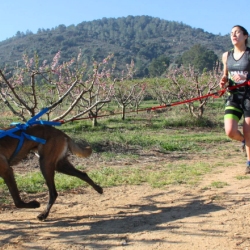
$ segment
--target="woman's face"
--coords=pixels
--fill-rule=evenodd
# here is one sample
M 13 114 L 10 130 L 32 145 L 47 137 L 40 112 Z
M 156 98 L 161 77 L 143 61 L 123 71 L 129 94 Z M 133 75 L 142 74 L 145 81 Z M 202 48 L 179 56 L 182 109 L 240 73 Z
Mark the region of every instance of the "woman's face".
M 238 27 L 234 27 L 231 32 L 231 40 L 233 45 L 240 45 L 244 44 L 245 46 L 245 40 L 246 40 L 248 36 L 243 34 L 243 31 Z

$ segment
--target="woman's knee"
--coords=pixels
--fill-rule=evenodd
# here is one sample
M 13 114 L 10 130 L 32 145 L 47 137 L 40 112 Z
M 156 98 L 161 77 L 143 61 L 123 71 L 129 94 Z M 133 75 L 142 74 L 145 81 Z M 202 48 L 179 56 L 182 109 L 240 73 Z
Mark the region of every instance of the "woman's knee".
M 230 138 L 234 139 L 236 136 L 237 138 L 238 132 L 239 131 L 232 128 L 228 128 L 226 129 L 225 130 L 225 134 Z
M 229 138 L 233 138 L 235 134 L 233 130 L 226 130 L 225 132 L 226 134 Z

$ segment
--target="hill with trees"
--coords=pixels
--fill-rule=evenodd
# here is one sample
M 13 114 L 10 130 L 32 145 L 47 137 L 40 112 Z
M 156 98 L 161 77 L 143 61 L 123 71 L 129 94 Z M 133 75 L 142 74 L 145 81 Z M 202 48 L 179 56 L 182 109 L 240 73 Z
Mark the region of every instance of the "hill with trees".
M 200 60 L 194 59 L 200 63 L 205 63 L 207 57 L 213 61 L 218 60 L 223 52 L 231 48 L 231 43 L 229 37 L 209 33 L 200 28 L 195 28 L 180 22 L 168 21 L 158 18 L 147 16 L 128 16 L 119 18 L 103 18 L 99 20 L 84 22 L 74 25 L 66 26 L 62 24 L 52 29 L 39 29 L 35 35 L 29 31 L 25 33 L 18 31 L 15 36 L 4 41 L 0 42 L 0 67 L 4 67 L 6 64 L 13 68 L 22 62 L 22 56 L 25 52 L 28 56 L 33 56 L 35 52 L 39 55 L 40 60 L 46 60 L 51 61 L 57 52 L 61 50 L 61 61 L 68 61 L 77 56 L 81 49 L 83 60 L 88 64 L 93 62 L 93 60 L 100 61 L 112 53 L 114 55 L 113 60 L 118 70 L 124 69 L 131 60 L 135 62 L 136 77 L 154 76 L 162 73 L 162 65 L 167 66 L 177 64 L 190 62 L 190 58 L 194 58 L 198 55 L 197 51 L 205 51 L 206 57 Z M 210 67 L 207 65 L 198 67 L 201 69 Z M 156 69 L 160 66 L 160 70 Z

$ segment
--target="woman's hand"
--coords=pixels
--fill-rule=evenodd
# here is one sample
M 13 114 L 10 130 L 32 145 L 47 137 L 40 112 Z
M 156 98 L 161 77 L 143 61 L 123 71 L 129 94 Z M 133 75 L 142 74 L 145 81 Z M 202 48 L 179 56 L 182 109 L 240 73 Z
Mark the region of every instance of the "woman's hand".
M 228 77 L 226 75 L 222 75 L 224 76 L 221 78 L 219 85 L 220 83 L 220 88 L 224 88 L 224 87 L 228 81 Z
M 245 75 L 241 74 L 236 74 L 232 76 L 232 80 L 237 83 L 237 82 L 246 81 L 247 79 L 247 77 Z

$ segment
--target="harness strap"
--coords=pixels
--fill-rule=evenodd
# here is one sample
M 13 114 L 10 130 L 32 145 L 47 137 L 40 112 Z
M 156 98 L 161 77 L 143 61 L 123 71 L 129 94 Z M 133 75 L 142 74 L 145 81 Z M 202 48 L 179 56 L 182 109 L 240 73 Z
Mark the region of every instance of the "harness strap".
M 6 136 L 11 136 L 9 137 L 15 138 L 19 140 L 18 144 L 14 152 L 10 158 L 9 161 L 11 161 L 17 154 L 20 150 L 23 144 L 25 138 L 26 139 L 34 141 L 45 145 L 46 141 L 47 140 L 26 134 L 24 131 L 30 126 L 39 124 L 44 125 L 56 126 L 60 126 L 62 124 L 59 122 L 52 121 L 48 121 L 36 120 L 48 111 L 48 108 L 43 108 L 38 114 L 33 117 L 25 124 L 15 123 L 11 123 L 11 125 L 16 126 L 8 130 L 0 130 L 0 138 L 2 138 Z M 21 131 L 20 135 L 14 134 L 19 131 Z

